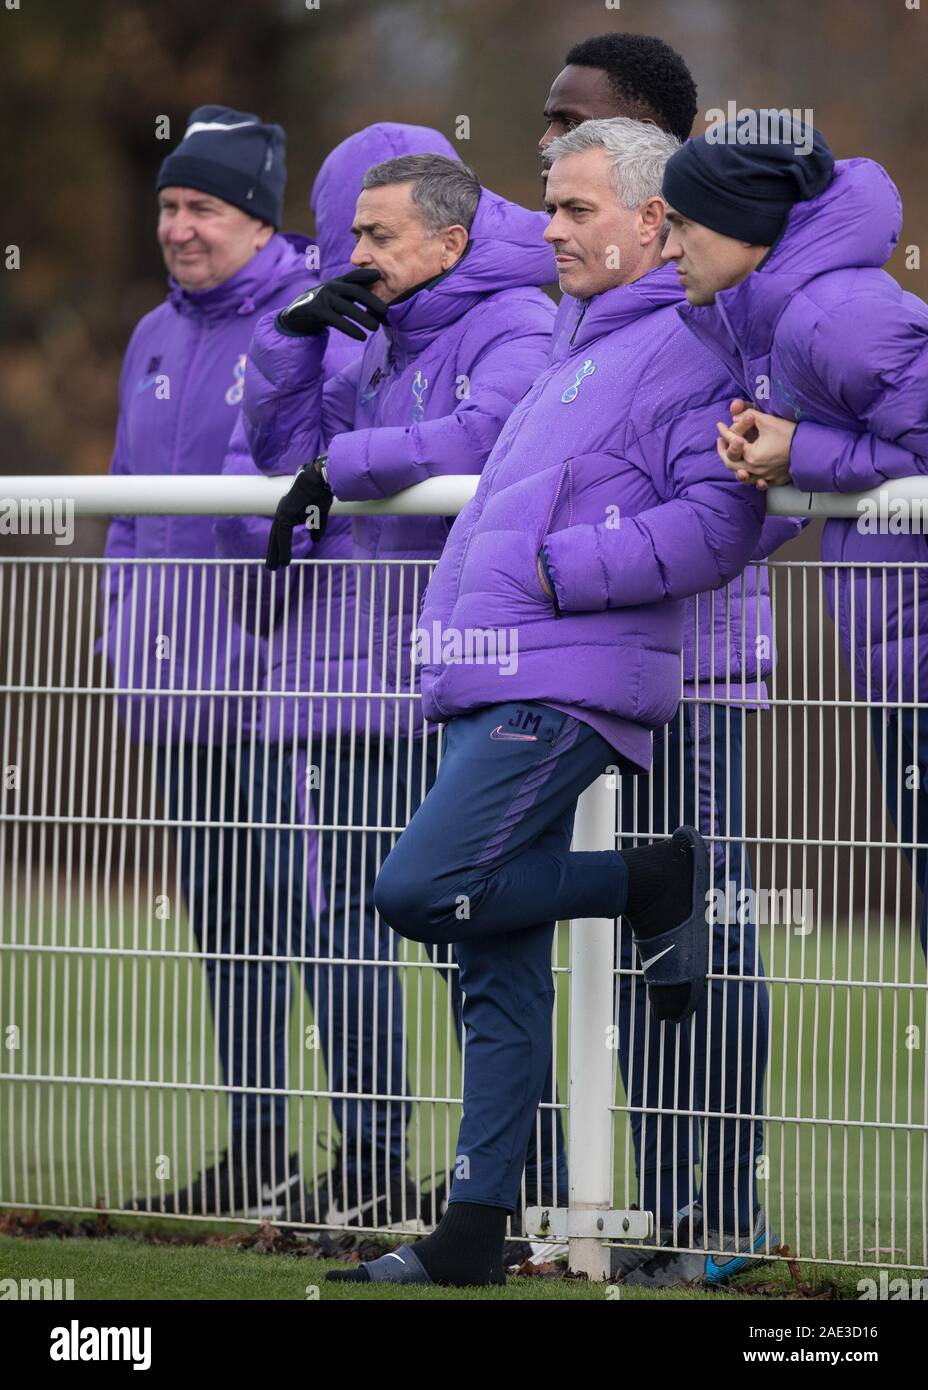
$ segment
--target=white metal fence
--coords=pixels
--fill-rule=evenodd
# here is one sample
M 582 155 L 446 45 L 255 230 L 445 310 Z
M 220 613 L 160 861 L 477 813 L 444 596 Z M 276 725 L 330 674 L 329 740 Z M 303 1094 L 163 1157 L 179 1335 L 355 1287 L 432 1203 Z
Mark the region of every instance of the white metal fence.
M 435 958 L 379 923 L 370 896 L 378 867 L 429 786 L 440 757 L 440 730 L 422 725 L 406 650 L 429 567 L 401 562 L 316 561 L 270 578 L 259 561 L 105 561 L 47 557 L 0 559 L 0 1011 L 4 1032 L 0 1113 L 0 1204 L 76 1211 L 155 1209 L 174 1220 L 271 1219 L 296 1226 L 380 1230 L 433 1224 L 451 1179 L 461 1092 L 461 1035 L 453 957 Z M 736 593 L 769 584 L 778 655 L 768 676 L 739 699 L 714 663 L 656 743 L 652 778 L 604 778 L 581 799 L 575 847 L 620 847 L 696 818 L 714 847 L 717 921 L 709 1006 L 682 1029 L 654 1025 L 624 924 L 563 923 L 556 939 L 552 1070 L 523 1187 L 525 1208 L 570 1206 L 550 1226 L 571 1237 L 573 1266 L 604 1273 L 603 1239 L 648 1231 L 635 1205 L 651 1212 L 663 1238 L 669 1212 L 698 1201 L 706 1224 L 683 1223 L 677 1242 L 728 1254 L 743 1246 L 756 1205 L 767 1212 L 763 1255 L 780 1241 L 803 1260 L 928 1267 L 925 1038 L 928 1008 L 918 886 L 927 827 L 918 805 L 919 699 L 852 691 L 825 602 L 843 578 L 818 563 L 777 561 L 750 567 Z M 216 511 L 215 479 L 56 479 L 80 510 Z M 465 501 L 474 480 L 455 478 L 369 509 L 451 514 Z M 222 480 L 223 511 L 270 512 L 282 484 Z M 690 607 L 697 643 L 716 634 L 719 610 Z M 6 480 L 7 492 L 49 496 L 50 480 Z M 887 594 L 913 581 L 916 565 L 878 575 Z M 805 513 L 808 502 L 786 488 L 771 510 Z

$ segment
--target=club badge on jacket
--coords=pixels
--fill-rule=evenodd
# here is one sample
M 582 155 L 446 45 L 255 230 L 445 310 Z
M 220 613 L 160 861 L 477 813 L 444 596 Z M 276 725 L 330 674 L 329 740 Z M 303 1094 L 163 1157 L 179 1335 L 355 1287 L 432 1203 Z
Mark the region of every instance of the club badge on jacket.
M 574 384 L 565 389 L 560 398 L 562 403 L 571 403 L 577 398 L 582 381 L 596 370 L 592 359 L 586 359 L 576 373 Z

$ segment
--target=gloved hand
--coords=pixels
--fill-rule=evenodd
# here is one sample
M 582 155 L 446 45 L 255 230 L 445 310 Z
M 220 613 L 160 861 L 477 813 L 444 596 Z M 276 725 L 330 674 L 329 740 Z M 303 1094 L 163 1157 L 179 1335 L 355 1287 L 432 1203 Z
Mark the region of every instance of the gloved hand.
M 296 526 L 305 524 L 316 541 L 323 536 L 334 497 L 324 472 L 325 458 L 321 456 L 297 470 L 291 489 L 280 499 L 271 528 L 266 557 L 266 567 L 272 571 L 290 564 L 292 556 L 292 535 Z
M 373 332 L 385 321 L 387 306 L 365 287 L 381 279 L 380 272 L 373 269 L 357 269 L 305 292 L 277 315 L 276 323 L 281 332 L 293 336 L 306 336 L 318 334 L 331 327 L 359 341 L 365 341 L 365 334 L 358 325 Z

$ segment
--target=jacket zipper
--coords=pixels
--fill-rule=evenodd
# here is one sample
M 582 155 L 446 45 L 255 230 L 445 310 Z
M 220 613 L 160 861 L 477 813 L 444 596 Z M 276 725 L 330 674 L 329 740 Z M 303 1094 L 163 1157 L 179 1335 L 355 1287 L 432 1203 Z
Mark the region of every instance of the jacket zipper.
M 565 477 L 568 475 L 572 459 L 568 458 L 563 465 L 553 500 L 551 504 L 545 525 L 542 534 L 542 541 L 548 533 L 551 521 L 555 512 L 562 488 Z
M 576 335 L 582 323 L 590 303 L 588 299 L 584 304 L 571 335 L 569 341 L 569 346 L 573 346 Z
M 741 349 L 739 340 L 733 331 L 730 320 L 725 307 L 722 303 L 718 303 L 719 313 L 734 346 L 734 355 L 740 364 L 742 378 L 745 391 L 753 405 L 754 401 L 754 392 L 748 380 L 748 371 L 747 362 Z

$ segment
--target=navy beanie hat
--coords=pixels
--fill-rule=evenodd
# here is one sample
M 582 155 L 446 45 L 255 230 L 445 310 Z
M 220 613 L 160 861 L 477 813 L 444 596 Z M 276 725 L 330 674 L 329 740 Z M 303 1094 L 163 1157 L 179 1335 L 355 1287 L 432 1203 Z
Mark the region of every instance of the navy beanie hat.
M 156 191 L 166 186 L 186 187 L 213 195 L 272 225 L 276 232 L 281 226 L 286 178 L 285 155 L 285 133 L 279 125 L 262 123 L 256 115 L 217 105 L 205 105 L 191 112 L 183 140 L 164 160 L 157 176 Z
M 825 138 L 816 130 L 793 119 L 772 120 L 780 113 L 742 112 L 737 120 L 710 128 L 705 134 L 687 141 L 666 163 L 662 195 L 676 212 L 721 234 L 756 245 L 772 246 L 782 231 L 793 204 L 816 197 L 832 182 L 835 160 Z

